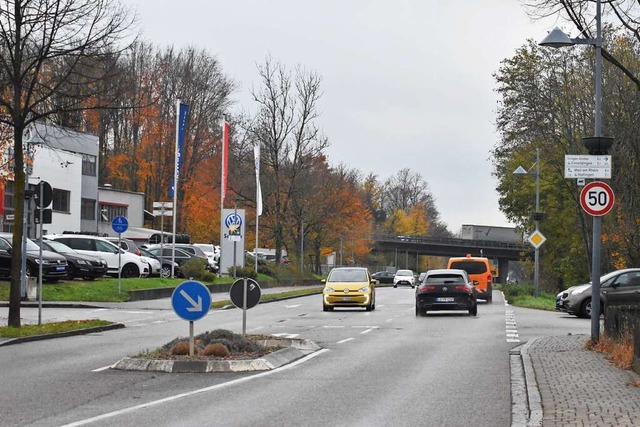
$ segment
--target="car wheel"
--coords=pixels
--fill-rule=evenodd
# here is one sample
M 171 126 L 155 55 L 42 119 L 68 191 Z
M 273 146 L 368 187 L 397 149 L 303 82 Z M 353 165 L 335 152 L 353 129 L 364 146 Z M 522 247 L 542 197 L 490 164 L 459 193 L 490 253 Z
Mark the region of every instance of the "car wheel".
M 472 316 L 476 316 L 477 314 L 477 303 L 473 308 L 469 309 L 469 314 Z
M 96 279 L 96 277 L 94 276 L 83 276 L 83 280 L 88 281 L 92 281 Z
M 395 284 L 394 283 L 393 288 L 397 288 L 397 285 Z
M 491 290 L 490 290 L 488 295 L 486 299 L 487 304 L 488 303 L 492 303 L 492 295 Z
M 171 277 L 171 266 L 167 265 L 163 265 L 161 269 L 161 270 L 160 274 L 162 278 L 167 278 Z
M 327 312 L 328 311 L 333 311 L 333 307 L 325 305 L 323 305 L 323 311 Z
M 129 263 L 123 266 L 122 269 L 121 273 L 121 277 L 127 278 L 138 277 L 140 276 L 140 272 L 138 267 L 134 264 Z
M 591 302 L 591 298 L 587 298 L 582 304 L 579 311 L 578 316 L 578 317 L 585 318 L 590 318 L 591 316 L 591 309 L 592 307 Z
M 74 265 L 72 264 L 68 264 L 69 270 L 65 279 L 70 280 L 72 280 L 77 277 L 77 271 Z

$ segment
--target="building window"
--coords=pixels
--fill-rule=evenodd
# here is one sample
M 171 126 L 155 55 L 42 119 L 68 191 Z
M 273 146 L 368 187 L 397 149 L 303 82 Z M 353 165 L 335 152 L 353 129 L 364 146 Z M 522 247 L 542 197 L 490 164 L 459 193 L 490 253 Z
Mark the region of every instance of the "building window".
M 84 197 L 81 201 L 81 219 L 86 220 L 95 220 L 95 211 L 96 201 L 92 199 L 84 199 Z
M 121 216 L 127 217 L 128 210 L 127 206 L 114 205 L 110 205 L 100 204 L 100 222 L 111 222 L 114 217 Z
M 52 210 L 56 211 L 68 213 L 70 212 L 70 192 L 65 190 L 57 189 L 53 188 L 53 203 Z
M 96 156 L 88 155 L 83 153 L 82 158 L 82 173 L 83 175 L 92 176 L 96 176 Z

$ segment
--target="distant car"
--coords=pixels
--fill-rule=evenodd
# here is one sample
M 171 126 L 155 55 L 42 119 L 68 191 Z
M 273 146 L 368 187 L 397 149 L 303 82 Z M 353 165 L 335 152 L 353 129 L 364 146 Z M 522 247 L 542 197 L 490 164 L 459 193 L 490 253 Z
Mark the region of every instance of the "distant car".
M 556 310 L 563 311 L 578 317 L 587 318 L 591 317 L 592 287 L 591 283 L 587 283 L 573 286 L 559 293 L 556 298 Z M 608 301 L 617 298 L 628 289 L 633 288 L 629 284 L 639 279 L 635 278 L 640 276 L 640 268 L 633 268 L 614 271 L 600 277 L 601 291 L 601 312 L 603 312 L 604 308 Z
M 106 274 L 108 268 L 106 260 L 82 254 L 76 251 L 60 242 L 44 239 L 42 241 L 42 248 L 49 251 L 58 253 L 67 259 L 68 267 L 68 271 L 66 279 L 71 280 L 75 278 L 81 278 L 85 280 L 93 280 Z M 39 244 L 38 239 L 34 243 Z
M 478 297 L 485 300 L 488 304 L 492 302 L 492 295 L 493 279 L 496 271 L 492 269 L 487 257 L 472 257 L 469 253 L 464 257 L 453 257 L 448 260 L 447 269 L 460 269 L 465 270 L 477 289 Z
M 410 288 L 415 288 L 415 276 L 413 270 L 404 269 L 400 269 L 402 270 L 397 270 L 394 276 L 393 283 L 393 287 L 396 288 L 400 285 L 407 285 L 412 287 Z
M 75 250 L 84 254 L 101 258 L 107 262 L 108 266 L 108 270 L 107 274 L 117 278 L 120 271 L 121 277 L 145 277 L 149 275 L 150 271 L 150 265 L 141 257 L 125 251 L 104 238 L 90 235 L 70 234 L 53 234 L 44 236 L 47 239 L 61 242 Z
M 175 246 L 176 250 L 180 250 L 188 253 L 193 257 L 203 259 L 206 261 L 206 268 L 210 271 L 217 271 L 217 264 L 213 258 L 209 258 L 202 250 L 202 249 L 194 245 L 188 244 L 182 244 L 176 243 Z M 157 243 L 156 245 L 149 245 L 145 248 L 153 253 L 155 253 L 153 250 L 161 248 Z M 162 246 L 165 253 L 167 248 L 170 250 L 174 246 L 171 244 L 165 244 Z M 183 264 L 182 263 L 181 263 L 176 260 L 179 264 Z
M 217 271 L 219 263 L 220 255 L 220 247 L 216 245 L 210 244 L 198 243 L 194 243 L 193 246 L 200 248 L 203 252 L 209 259 L 209 264 L 212 266 L 211 271 Z
M 363 307 L 368 311 L 375 310 L 375 286 L 378 281 L 372 278 L 367 268 L 359 267 L 336 267 L 331 270 L 326 280 L 321 280 L 325 285 L 323 292 L 323 311 L 331 311 L 336 307 Z
M 142 255 L 146 258 L 151 258 L 155 260 L 161 265 L 159 275 L 164 278 L 171 277 L 172 270 L 171 269 L 171 258 L 165 258 L 161 260 L 157 256 L 150 252 L 146 249 L 141 247 L 140 250 Z M 178 263 L 174 262 L 173 272 L 175 277 L 181 277 L 181 272 L 180 267 Z
M 601 306 L 604 311 L 609 304 L 640 306 L 640 269 L 627 269 L 616 271 L 617 275 L 607 280 L 602 281 L 601 286 Z
M 418 286 L 422 283 L 424 279 L 427 275 L 427 272 L 422 272 L 418 277 L 416 285 L 418 285 Z
M 141 257 L 149 266 L 149 276 L 153 276 L 156 277 L 161 276 L 162 265 L 161 265 L 160 261 L 152 257 L 148 257 L 143 254 L 140 247 L 132 240 L 124 238 L 111 237 L 104 238 L 117 246 L 119 244 L 120 248 L 128 252 L 136 255 Z
M 180 267 L 180 273 L 174 273 L 175 276 L 183 276 L 182 269 L 185 263 L 193 259 L 202 259 L 202 258 L 185 251 L 183 249 L 176 247 L 175 250 L 175 255 L 173 255 L 173 249 L 170 245 L 164 245 L 161 252 L 160 246 L 155 246 L 155 245 L 147 249 L 150 253 L 154 255 L 158 258 L 162 260 L 163 269 L 167 262 L 171 262 L 173 256 L 174 256 L 175 261 Z
M 393 278 L 394 280 L 395 273 L 394 273 L 387 271 L 380 271 L 373 274 L 371 275 L 374 279 L 378 280 L 379 283 L 393 283 Z
M 466 272 L 467 271 L 456 269 L 438 269 L 434 270 L 429 270 L 422 282 L 417 288 L 415 298 L 415 312 L 416 316 L 425 316 L 428 311 L 445 310 L 464 310 L 473 316 L 477 316 L 477 292 L 475 287 Z
M 42 250 L 42 279 L 50 282 L 54 282 L 66 278 L 68 271 L 68 266 L 67 259 L 62 255 L 46 250 Z M 7 278 L 12 277 L 11 264 L 12 244 L 13 234 L 4 232 L 0 234 L 0 264 L 0 276 Z M 26 273 L 32 277 L 39 277 L 40 249 L 32 240 L 27 239 L 26 252 Z M 20 272 L 15 272 L 15 274 L 20 274 Z

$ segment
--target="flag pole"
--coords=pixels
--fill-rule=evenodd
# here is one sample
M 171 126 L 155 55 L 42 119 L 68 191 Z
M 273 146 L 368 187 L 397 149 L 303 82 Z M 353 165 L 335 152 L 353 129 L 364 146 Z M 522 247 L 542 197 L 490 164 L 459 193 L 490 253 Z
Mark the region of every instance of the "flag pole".
M 172 239 L 171 278 L 175 277 L 174 264 L 175 266 L 175 251 L 176 229 L 176 225 L 178 209 L 177 202 L 178 186 L 179 148 L 180 108 L 181 100 L 177 98 L 176 105 L 176 121 L 175 144 L 174 169 L 173 190 L 173 206 Z
M 223 247 L 224 235 L 224 228 L 222 225 L 224 219 L 223 216 L 226 180 L 225 164 L 226 156 L 225 148 L 226 134 L 226 119 L 223 114 L 221 124 L 222 131 L 221 150 L 221 179 L 220 184 L 221 188 L 220 199 L 220 244 L 221 252 Z M 220 255 L 218 266 L 218 275 L 221 277 L 223 273 L 222 270 L 222 252 Z

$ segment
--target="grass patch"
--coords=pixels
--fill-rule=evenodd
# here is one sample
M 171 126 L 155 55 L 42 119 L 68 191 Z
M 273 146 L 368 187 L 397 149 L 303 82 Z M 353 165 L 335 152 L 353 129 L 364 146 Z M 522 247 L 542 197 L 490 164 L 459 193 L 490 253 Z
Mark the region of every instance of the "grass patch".
M 555 311 L 555 296 L 550 294 L 540 294 L 537 298 L 530 295 L 526 295 L 516 296 L 508 299 L 509 304 L 520 307 L 536 309 L 550 311 Z
M 52 334 L 85 329 L 96 327 L 109 325 L 113 323 L 108 321 L 94 319 L 92 320 L 83 320 L 46 323 L 39 325 L 23 325 L 19 328 L 4 326 L 6 327 L 0 327 L 0 336 L 3 337 L 14 338 L 41 335 Z
M 43 301 L 69 301 L 92 302 L 123 302 L 129 300 L 129 291 L 133 290 L 174 287 L 188 279 L 180 278 L 121 278 L 121 292 L 119 292 L 118 279 L 105 277 L 90 281 L 73 280 L 54 283 L 43 283 Z M 0 282 L 0 300 L 9 301 L 9 292 L 10 282 Z M 229 276 L 215 279 L 215 284 L 233 283 L 234 279 Z M 258 275 L 258 281 L 268 281 L 274 279 L 265 275 Z
M 262 294 L 261 298 L 261 302 L 284 298 L 309 295 L 318 294 L 322 292 L 323 287 L 309 287 L 306 288 L 295 290 L 276 293 Z M 223 300 L 211 303 L 211 308 L 222 308 L 233 303 L 229 300 Z

